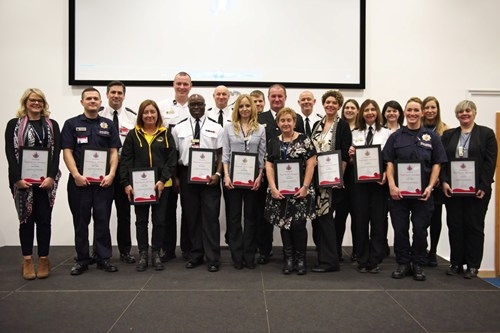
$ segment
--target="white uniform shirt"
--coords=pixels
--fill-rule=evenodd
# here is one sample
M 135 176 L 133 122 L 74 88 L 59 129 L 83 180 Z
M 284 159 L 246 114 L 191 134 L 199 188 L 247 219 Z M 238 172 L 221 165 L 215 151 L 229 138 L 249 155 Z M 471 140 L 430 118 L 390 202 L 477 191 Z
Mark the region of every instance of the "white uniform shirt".
M 176 144 L 176 147 L 179 152 L 179 164 L 183 166 L 189 166 L 189 150 L 192 146 L 192 142 L 194 134 L 194 130 L 196 125 L 196 120 L 191 115 L 188 118 L 178 123 L 172 130 L 172 135 Z M 223 129 L 217 122 L 203 115 L 200 119 L 200 139 L 199 148 L 214 149 L 222 148 Z
M 158 102 L 158 104 L 163 121 L 163 126 L 170 129 L 176 125 L 176 124 L 185 119 L 189 116 L 189 110 L 187 101 L 183 106 L 179 103 L 173 98 Z
M 314 128 L 314 124 L 319 121 L 324 117 L 314 112 L 313 112 L 308 116 L 303 115 L 305 114 L 299 114 L 302 116 L 304 123 L 304 128 L 305 130 L 306 122 L 306 117 L 307 119 L 308 117 L 311 130 L 312 132 Z
M 118 112 L 119 134 L 121 142 L 123 143 L 129 131 L 133 130 L 136 124 L 137 115 L 136 115 L 130 111 L 126 110 L 126 108 L 122 106 L 120 109 L 116 110 Z M 103 110 L 99 111 L 99 115 L 103 117 L 107 118 L 113 121 L 114 113 L 115 110 L 108 106 L 103 109 Z
M 226 106 L 226 107 L 222 109 L 223 113 L 223 127 L 225 127 L 227 123 L 231 123 L 233 121 L 231 120 L 232 114 L 232 107 L 230 106 Z M 220 109 L 215 106 L 214 107 L 207 110 L 206 115 L 210 118 L 218 122 L 219 113 Z
M 381 145 L 381 149 L 382 151 L 387 140 L 392 133 L 391 131 L 386 128 L 382 127 L 377 131 L 373 124 L 373 136 L 372 145 L 377 145 L 377 144 Z M 353 143 L 352 141 L 353 146 L 362 146 L 366 145 L 366 138 L 369 132 L 368 127 L 363 130 L 356 129 L 352 131 L 352 137 Z

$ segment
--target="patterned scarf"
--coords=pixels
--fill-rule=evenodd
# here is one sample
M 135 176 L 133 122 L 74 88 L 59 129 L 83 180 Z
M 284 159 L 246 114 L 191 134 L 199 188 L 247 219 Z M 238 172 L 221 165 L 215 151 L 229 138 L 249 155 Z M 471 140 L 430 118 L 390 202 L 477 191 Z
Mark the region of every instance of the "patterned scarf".
M 339 119 L 338 115 L 334 122 L 330 128 L 328 134 L 322 135 L 323 128 L 326 121 L 326 116 L 314 127 L 311 138 L 314 144 L 318 153 L 323 152 L 331 151 L 335 150 L 336 138 L 336 132 L 338 124 L 340 117 Z M 321 216 L 328 213 L 331 205 L 332 199 L 332 188 L 321 188 L 317 190 L 316 203 L 316 212 L 317 216 Z
M 19 164 L 19 149 L 24 146 L 29 147 L 35 147 L 36 136 L 35 129 L 31 126 L 29 126 L 29 120 L 27 116 L 24 116 L 17 121 L 14 131 L 14 150 L 16 158 Z M 19 220 L 21 224 L 26 223 L 28 219 L 31 215 L 33 210 L 33 190 L 31 187 L 27 189 L 19 189 L 14 186 L 14 193 L 13 195 Z M 42 117 L 42 125 L 47 135 L 48 143 L 48 147 L 50 147 L 52 156 L 54 153 L 54 140 L 53 125 L 49 118 L 45 117 Z M 50 207 L 53 207 L 55 200 L 58 184 L 61 174 L 60 169 L 55 178 L 53 188 L 46 190 L 49 198 Z

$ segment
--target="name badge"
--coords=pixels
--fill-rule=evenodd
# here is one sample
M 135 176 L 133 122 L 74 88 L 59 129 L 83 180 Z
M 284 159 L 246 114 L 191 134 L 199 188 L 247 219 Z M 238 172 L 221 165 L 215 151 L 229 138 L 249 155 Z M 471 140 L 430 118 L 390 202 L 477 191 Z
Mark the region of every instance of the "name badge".
M 88 137 L 78 137 L 77 139 L 77 143 L 80 144 L 84 144 L 88 143 Z
M 85 132 L 86 131 L 86 127 L 76 127 L 75 131 L 76 130 L 78 132 Z
M 191 142 L 191 146 L 194 148 L 198 148 L 200 144 L 200 140 L 198 139 L 192 139 Z

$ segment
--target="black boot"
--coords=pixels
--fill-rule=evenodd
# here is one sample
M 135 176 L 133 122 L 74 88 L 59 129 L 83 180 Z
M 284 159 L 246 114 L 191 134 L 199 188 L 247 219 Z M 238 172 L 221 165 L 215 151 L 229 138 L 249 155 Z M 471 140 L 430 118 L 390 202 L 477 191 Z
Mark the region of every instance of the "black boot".
M 139 261 L 136 267 L 136 271 L 141 272 L 145 271 L 147 269 L 148 265 L 148 252 L 146 251 L 141 251 L 139 254 Z
M 152 252 L 151 263 L 152 267 L 157 271 L 159 271 L 164 270 L 164 266 L 162 262 L 158 251 L 154 251 Z
M 296 251 L 296 255 L 297 265 L 296 270 L 297 268 L 297 274 L 300 275 L 304 275 L 307 273 L 307 269 L 305 259 L 305 252 L 303 251 Z
M 294 269 L 294 265 L 293 250 L 290 232 L 291 231 L 282 229 L 281 232 L 283 247 L 284 265 L 282 270 L 284 274 L 288 275 L 292 273 Z

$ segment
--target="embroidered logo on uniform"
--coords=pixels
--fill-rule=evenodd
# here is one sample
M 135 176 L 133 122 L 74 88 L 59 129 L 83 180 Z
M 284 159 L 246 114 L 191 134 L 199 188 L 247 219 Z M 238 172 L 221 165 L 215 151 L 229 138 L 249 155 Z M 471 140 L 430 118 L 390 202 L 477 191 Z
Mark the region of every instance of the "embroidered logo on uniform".
M 422 136 L 422 140 L 426 141 L 430 141 L 431 140 L 431 136 L 428 134 L 423 134 Z
M 212 130 L 207 129 L 204 131 L 211 133 L 216 133 L 216 132 Z
M 108 124 L 105 122 L 101 122 L 100 125 L 101 128 L 106 129 L 108 128 Z
M 86 127 L 76 127 L 75 131 L 76 130 L 78 132 L 82 132 L 86 131 Z

